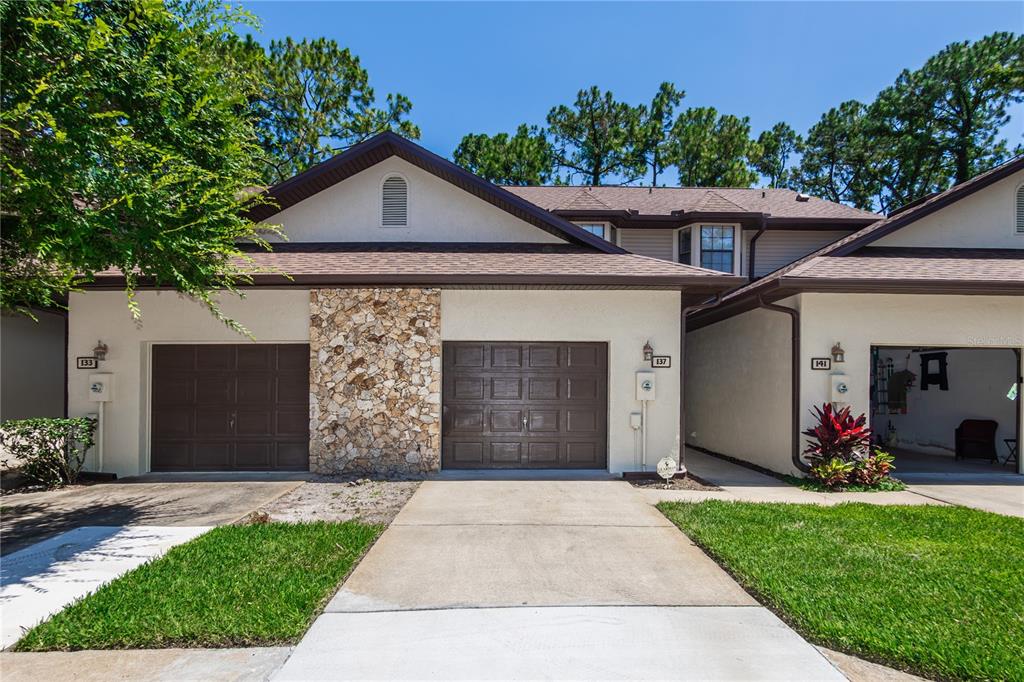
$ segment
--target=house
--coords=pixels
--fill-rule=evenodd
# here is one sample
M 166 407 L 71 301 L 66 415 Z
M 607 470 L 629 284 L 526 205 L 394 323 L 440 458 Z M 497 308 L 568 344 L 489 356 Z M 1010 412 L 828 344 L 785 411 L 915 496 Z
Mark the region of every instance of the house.
M 255 209 L 253 218 L 280 225 L 287 239 L 275 239 L 273 252 L 251 251 L 255 273 L 243 299 L 222 296 L 223 311 L 253 333 L 248 341 L 226 328 L 198 304 L 169 290 L 145 285 L 138 294 L 144 323 L 134 325 L 126 309 L 120 272 L 100 272 L 86 291 L 70 295 L 67 346 L 69 415 L 97 414 L 101 433 L 88 468 L 127 475 L 151 471 L 286 470 L 420 475 L 441 469 L 574 468 L 623 472 L 652 467 L 664 455 L 678 456 L 678 433 L 704 448 L 751 459 L 775 457 L 789 430 L 788 344 L 788 324 L 779 313 L 743 308 L 739 297 L 829 244 L 843 243 L 880 222 L 881 216 L 786 190 L 622 187 L 497 187 L 402 138 L 386 132 L 267 191 L 277 205 Z M 763 454 L 750 454 L 705 431 L 722 428 L 732 437 L 761 422 L 736 408 L 750 403 L 757 395 L 772 427 Z M 751 387 L 740 381 L 752 358 L 769 354 L 768 385 Z M 89 360 L 100 341 L 109 349 L 94 369 Z
M 385 133 L 268 190 L 278 206 L 258 209 L 252 217 L 281 225 L 289 240 L 276 242 L 274 251 L 251 253 L 257 268 L 244 300 L 223 296 L 223 311 L 251 331 L 254 341 L 238 337 L 194 301 L 152 286 L 138 291 L 142 325 L 131 322 L 119 271 L 100 272 L 87 291 L 70 295 L 68 320 L 69 414 L 99 416 L 101 434 L 87 467 L 124 476 L 149 471 L 262 470 L 420 474 L 444 468 L 587 468 L 619 472 L 651 465 L 674 449 L 680 418 L 682 309 L 739 286 L 740 277 L 632 253 L 395 135 Z M 646 346 L 671 359 L 656 371 L 644 356 Z M 98 341 L 108 348 L 97 368 L 89 366 Z M 637 400 L 639 370 L 649 386 L 644 404 Z
M 797 474 L 804 470 L 799 432 L 813 424 L 812 408 L 827 402 L 850 406 L 854 414 L 867 414 L 878 438 L 897 454 L 896 465 L 941 467 L 957 454 L 1007 457 L 1019 443 L 1022 417 L 1021 358 L 1024 345 L 1024 157 L 1018 157 L 973 179 L 904 208 L 724 296 L 718 305 L 695 312 L 687 322 L 685 431 L 687 442 L 710 452 L 731 456 L 777 472 Z M 963 420 L 982 420 L 990 425 L 989 445 L 957 443 L 956 430 Z M 1015 470 L 1024 474 L 1019 456 Z

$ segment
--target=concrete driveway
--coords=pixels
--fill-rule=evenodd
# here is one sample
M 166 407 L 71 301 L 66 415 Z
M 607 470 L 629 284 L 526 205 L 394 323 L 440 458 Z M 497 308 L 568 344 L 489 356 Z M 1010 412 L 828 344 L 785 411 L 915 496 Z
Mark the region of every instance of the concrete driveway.
M 17 551 L 31 544 L 82 526 L 213 526 L 231 522 L 302 484 L 302 481 L 230 481 L 184 480 L 174 476 L 163 478 L 152 475 L 144 479 L 126 479 L 121 482 L 99 484 L 66 490 L 7 495 L 0 499 L 2 510 L 0 514 L 0 552 L 6 554 Z
M 312 627 L 275 678 L 280 680 L 321 679 L 844 679 L 820 653 L 757 602 L 626 483 L 613 481 L 477 481 L 426 481 L 370 551 Z

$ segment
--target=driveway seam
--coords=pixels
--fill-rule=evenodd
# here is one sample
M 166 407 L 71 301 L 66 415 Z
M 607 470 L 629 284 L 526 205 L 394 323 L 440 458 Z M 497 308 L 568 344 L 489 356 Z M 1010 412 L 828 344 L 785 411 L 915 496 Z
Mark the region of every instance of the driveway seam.
M 269 499 L 259 503 L 258 505 L 250 509 L 234 519 L 222 525 L 234 525 L 262 507 L 268 505 L 282 497 L 292 492 L 305 483 L 307 481 L 299 481 L 294 486 L 287 489 Z
M 350 615 L 382 613 L 435 612 L 466 610 L 532 609 L 567 609 L 590 608 L 728 608 L 743 608 L 764 609 L 768 608 L 759 603 L 747 604 L 664 603 L 589 603 L 585 604 L 559 604 L 471 605 L 418 607 L 385 609 L 349 610 L 343 609 L 324 611 L 321 615 L 343 614 Z

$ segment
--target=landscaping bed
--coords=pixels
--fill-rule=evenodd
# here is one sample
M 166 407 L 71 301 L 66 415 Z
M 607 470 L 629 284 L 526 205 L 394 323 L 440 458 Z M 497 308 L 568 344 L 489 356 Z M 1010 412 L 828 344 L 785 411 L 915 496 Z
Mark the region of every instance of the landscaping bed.
M 800 632 L 815 643 L 929 677 L 944 679 L 1024 679 L 1024 561 L 1024 520 L 959 507 L 889 506 L 848 503 L 832 506 L 707 501 L 699 503 L 660 503 L 658 508 L 753 593 Z
M 349 521 L 345 523 L 255 524 L 219 527 L 122 576 L 28 632 L 14 647 L 21 651 L 139 648 L 261 646 L 294 643 L 300 638 L 338 586 L 385 527 Z
M 339 522 L 357 520 L 372 524 L 388 524 L 401 509 L 419 486 L 419 481 L 378 480 L 361 478 L 317 477 L 263 507 L 260 512 L 265 513 L 271 521 L 297 522 L 322 520 Z
M 628 479 L 633 486 L 643 488 L 651 488 L 671 490 L 712 491 L 718 491 L 722 490 L 720 487 L 716 486 L 688 473 L 685 477 L 675 477 L 669 481 L 667 481 L 659 477 L 655 478 L 638 478 Z

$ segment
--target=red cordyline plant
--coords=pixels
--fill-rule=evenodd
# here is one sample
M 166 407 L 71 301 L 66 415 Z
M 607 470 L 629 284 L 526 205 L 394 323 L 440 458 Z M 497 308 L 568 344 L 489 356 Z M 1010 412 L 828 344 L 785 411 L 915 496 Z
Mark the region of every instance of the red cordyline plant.
M 829 462 L 835 459 L 845 462 L 853 462 L 861 459 L 869 454 L 871 430 L 866 424 L 868 418 L 863 414 L 856 418 L 851 417 L 849 406 L 837 410 L 829 403 L 825 403 L 821 408 L 815 407 L 814 411 L 818 420 L 817 425 L 802 433 L 812 439 L 803 453 L 812 465 Z

